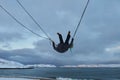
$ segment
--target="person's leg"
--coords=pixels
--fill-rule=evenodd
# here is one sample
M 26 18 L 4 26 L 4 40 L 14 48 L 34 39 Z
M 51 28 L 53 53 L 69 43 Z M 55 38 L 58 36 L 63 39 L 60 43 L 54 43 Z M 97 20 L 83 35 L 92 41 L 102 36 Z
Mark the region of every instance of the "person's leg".
M 69 48 L 72 48 L 73 47 L 73 43 L 74 39 L 73 37 L 69 45 Z
M 70 36 L 70 32 L 69 30 L 67 37 L 65 41 L 66 44 L 69 44 Z
M 63 43 L 63 39 L 61 34 L 59 33 L 57 33 L 59 37 L 60 43 Z

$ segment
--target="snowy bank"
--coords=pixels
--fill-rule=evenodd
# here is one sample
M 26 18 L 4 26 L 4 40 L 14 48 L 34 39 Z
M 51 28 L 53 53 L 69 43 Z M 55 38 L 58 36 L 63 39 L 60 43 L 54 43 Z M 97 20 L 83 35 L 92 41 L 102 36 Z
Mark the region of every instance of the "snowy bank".
M 12 61 L 10 61 L 3 59 L 0 58 L 0 68 L 24 68 L 24 65 L 18 62 Z
M 49 64 L 38 64 L 28 65 L 24 65 L 21 63 L 14 61 L 10 61 L 3 59 L 0 58 L 0 68 L 26 68 L 24 69 L 29 68 L 33 68 L 46 67 L 57 67 L 55 65 Z
M 89 65 L 83 64 L 79 65 L 65 65 L 60 67 L 72 67 L 76 68 L 87 67 L 120 67 L 120 64 L 91 64 Z
M 26 67 L 32 67 L 36 68 L 45 67 L 57 67 L 55 65 L 49 64 L 35 64 L 33 65 L 26 65 Z

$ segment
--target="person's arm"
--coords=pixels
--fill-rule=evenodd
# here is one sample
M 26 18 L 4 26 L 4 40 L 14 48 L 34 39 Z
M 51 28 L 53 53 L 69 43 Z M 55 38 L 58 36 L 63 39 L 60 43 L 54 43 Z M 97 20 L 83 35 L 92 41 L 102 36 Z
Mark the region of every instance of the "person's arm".
M 72 48 L 73 47 L 73 43 L 74 39 L 73 37 L 70 43 L 69 48 Z
M 52 45 L 55 50 L 56 50 L 56 46 L 54 41 L 52 41 Z

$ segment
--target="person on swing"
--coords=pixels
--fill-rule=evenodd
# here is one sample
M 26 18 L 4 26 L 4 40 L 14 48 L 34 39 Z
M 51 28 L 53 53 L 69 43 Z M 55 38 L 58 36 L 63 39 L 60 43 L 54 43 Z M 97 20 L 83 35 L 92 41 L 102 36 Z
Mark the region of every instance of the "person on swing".
M 56 34 L 59 36 L 59 40 L 60 42 L 57 46 L 54 41 L 52 41 L 52 45 L 54 49 L 58 52 L 62 53 L 66 52 L 69 48 L 72 48 L 74 39 L 72 38 L 71 42 L 69 44 L 70 36 L 71 38 L 70 32 L 69 30 L 66 40 L 64 41 L 66 42 L 64 42 L 61 34 L 59 33 Z

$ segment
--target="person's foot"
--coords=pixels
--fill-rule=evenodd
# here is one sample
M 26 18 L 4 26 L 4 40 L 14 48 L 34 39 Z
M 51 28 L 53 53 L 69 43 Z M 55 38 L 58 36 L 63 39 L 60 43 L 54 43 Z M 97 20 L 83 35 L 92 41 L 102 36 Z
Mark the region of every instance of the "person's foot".
M 60 35 L 60 33 L 56 33 L 59 35 Z
M 70 36 L 70 31 L 68 33 Z

